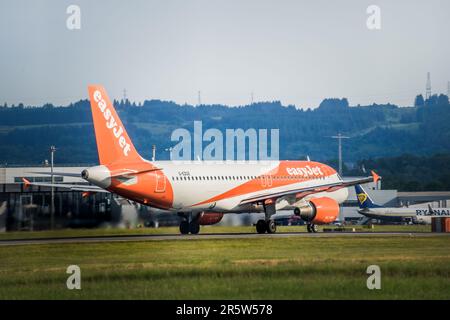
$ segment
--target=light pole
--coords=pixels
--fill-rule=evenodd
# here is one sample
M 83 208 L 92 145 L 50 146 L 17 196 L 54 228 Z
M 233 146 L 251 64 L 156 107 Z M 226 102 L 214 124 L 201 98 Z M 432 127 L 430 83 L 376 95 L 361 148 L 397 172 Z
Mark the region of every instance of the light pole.
M 332 136 L 332 138 L 337 139 L 338 139 L 338 152 L 339 170 L 339 174 L 342 178 L 342 139 L 346 139 L 350 138 L 348 136 L 344 136 L 340 133 L 339 132 L 337 136 Z
M 51 156 L 51 185 L 52 183 L 51 190 L 51 228 L 53 231 L 55 224 L 54 218 L 55 212 L 54 191 L 54 185 L 53 187 L 54 181 L 54 177 L 53 173 L 54 165 L 54 154 L 56 150 L 56 147 L 52 145 L 50 148 Z

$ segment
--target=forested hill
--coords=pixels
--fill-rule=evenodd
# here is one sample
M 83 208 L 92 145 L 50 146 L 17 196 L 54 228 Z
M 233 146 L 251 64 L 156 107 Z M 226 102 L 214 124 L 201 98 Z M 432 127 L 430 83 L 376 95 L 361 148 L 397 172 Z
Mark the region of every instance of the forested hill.
M 445 154 L 437 154 L 430 156 L 419 156 L 408 154 L 394 157 L 373 159 L 359 161 L 353 170 L 345 168 L 344 173 L 348 175 L 362 175 L 361 168 L 365 168 L 366 172 L 373 169 L 382 176 L 382 185 L 384 189 L 396 189 L 400 191 L 446 191 L 450 190 L 450 153 Z
M 326 99 L 315 110 L 305 110 L 297 109 L 293 106 L 283 106 L 278 102 L 262 102 L 240 107 L 230 107 L 219 105 L 210 105 L 192 106 L 157 100 L 145 101 L 141 106 L 127 101 L 115 101 L 115 105 L 125 125 L 137 148 L 145 157 L 151 157 L 151 144 L 157 144 L 157 159 L 166 159 L 170 156 L 166 149 L 176 144 L 170 141 L 172 131 L 177 128 L 185 128 L 193 132 L 193 120 L 201 120 L 203 124 L 203 132 L 209 128 L 218 128 L 225 134 L 225 129 L 247 128 L 264 129 L 280 129 L 280 159 L 301 159 L 308 155 L 313 159 L 321 161 L 337 158 L 337 141 L 331 137 L 339 132 L 350 137 L 344 141 L 343 151 L 346 162 L 350 162 L 377 157 L 394 156 L 406 153 L 421 155 L 450 152 L 450 107 L 447 96 L 439 95 L 425 101 L 418 95 L 415 107 L 399 107 L 392 105 L 349 106 L 346 99 Z M 0 164 L 39 164 L 49 157 L 48 150 L 50 145 L 57 145 L 56 163 L 97 163 L 97 156 L 89 103 L 86 99 L 70 105 L 61 107 L 48 104 L 42 107 L 10 106 L 0 107 Z

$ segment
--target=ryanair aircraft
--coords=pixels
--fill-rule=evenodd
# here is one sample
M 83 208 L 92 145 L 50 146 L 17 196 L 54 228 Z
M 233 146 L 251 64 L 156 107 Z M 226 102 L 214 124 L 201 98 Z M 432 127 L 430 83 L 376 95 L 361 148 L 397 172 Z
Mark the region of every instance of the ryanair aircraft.
M 365 190 L 359 185 L 355 185 L 355 189 L 358 201 L 359 208 L 358 212 L 366 217 L 376 219 L 388 221 L 411 221 L 416 223 L 431 224 L 431 217 L 450 216 L 450 208 L 433 208 L 429 205 L 423 208 L 415 207 L 408 208 L 408 207 L 397 208 L 393 207 L 385 207 L 375 204 Z

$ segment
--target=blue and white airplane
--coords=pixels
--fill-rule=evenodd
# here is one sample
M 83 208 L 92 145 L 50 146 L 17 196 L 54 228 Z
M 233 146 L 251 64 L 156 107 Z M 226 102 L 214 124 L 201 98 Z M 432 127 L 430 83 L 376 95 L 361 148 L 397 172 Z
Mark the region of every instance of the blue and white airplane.
M 450 208 L 432 208 L 430 204 L 426 207 L 404 207 L 400 208 L 392 207 L 385 207 L 375 204 L 370 197 L 367 192 L 363 189 L 361 185 L 355 185 L 355 189 L 358 201 L 359 208 L 358 212 L 363 215 L 369 218 L 390 221 L 411 221 L 415 223 L 431 224 L 431 217 L 437 217 L 450 216 Z

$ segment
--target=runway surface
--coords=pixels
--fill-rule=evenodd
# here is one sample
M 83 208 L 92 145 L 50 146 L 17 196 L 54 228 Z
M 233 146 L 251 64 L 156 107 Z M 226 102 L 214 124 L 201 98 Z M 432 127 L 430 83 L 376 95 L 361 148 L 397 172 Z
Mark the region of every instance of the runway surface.
M 450 236 L 449 233 L 412 232 L 323 232 L 314 234 L 303 232 L 288 232 L 284 233 L 269 234 L 243 233 L 209 233 L 194 235 L 160 234 L 144 235 L 126 235 L 104 236 L 72 237 L 58 238 L 26 239 L 0 240 L 0 246 L 28 245 L 37 244 L 55 244 L 78 243 L 91 243 L 114 242 L 158 241 L 171 240 L 195 240 L 218 239 L 243 239 L 266 238 L 308 237 L 317 237 L 321 238 L 326 237 L 359 237 L 382 236 L 415 237 L 446 236 Z

